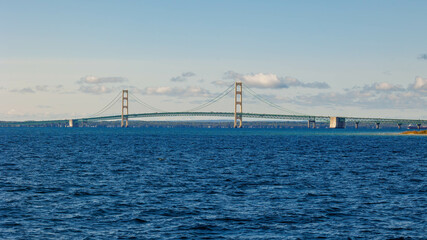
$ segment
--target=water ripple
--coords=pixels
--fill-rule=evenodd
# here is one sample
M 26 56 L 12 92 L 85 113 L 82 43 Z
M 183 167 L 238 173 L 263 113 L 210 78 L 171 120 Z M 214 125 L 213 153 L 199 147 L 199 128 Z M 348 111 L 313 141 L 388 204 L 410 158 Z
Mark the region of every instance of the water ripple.
M 0 144 L 0 239 L 244 239 L 426 239 L 427 168 L 426 155 L 427 143 L 424 138 L 403 137 L 344 131 L 340 133 L 284 130 L 216 129 L 110 129 L 2 128 Z

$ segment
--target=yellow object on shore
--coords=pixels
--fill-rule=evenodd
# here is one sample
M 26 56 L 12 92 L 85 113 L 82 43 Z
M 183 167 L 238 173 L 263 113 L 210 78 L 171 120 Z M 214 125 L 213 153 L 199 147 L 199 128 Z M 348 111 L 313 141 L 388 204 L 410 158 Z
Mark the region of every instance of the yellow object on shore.
M 423 130 L 421 131 L 406 131 L 401 134 L 412 135 L 427 135 L 427 130 Z

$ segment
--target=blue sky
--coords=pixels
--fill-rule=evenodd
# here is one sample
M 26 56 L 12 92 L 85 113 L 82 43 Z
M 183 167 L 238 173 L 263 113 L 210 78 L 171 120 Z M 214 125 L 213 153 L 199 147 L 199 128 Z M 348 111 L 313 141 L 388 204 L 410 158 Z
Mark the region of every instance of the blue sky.
M 9 120 L 66 118 L 87 116 L 98 111 L 124 88 L 129 89 L 142 100 L 156 107 L 170 111 L 189 109 L 218 94 L 234 81 L 239 80 L 269 100 L 283 107 L 308 114 L 375 117 L 427 118 L 427 48 L 426 1 L 0 1 L 0 119 Z M 244 110 L 252 112 L 278 112 L 246 96 Z M 229 97 L 205 111 L 233 111 L 233 99 Z M 134 105 L 130 112 L 149 111 Z M 119 113 L 120 106 L 112 108 L 111 113 Z

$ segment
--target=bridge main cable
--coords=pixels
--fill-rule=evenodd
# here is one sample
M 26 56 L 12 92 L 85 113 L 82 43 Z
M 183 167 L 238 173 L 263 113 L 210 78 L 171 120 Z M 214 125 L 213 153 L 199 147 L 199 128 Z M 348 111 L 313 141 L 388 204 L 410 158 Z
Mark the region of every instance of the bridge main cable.
M 248 94 L 250 94 L 254 97 L 268 105 L 281 111 L 289 113 L 293 115 L 299 115 L 306 116 L 306 114 L 301 113 L 291 110 L 281 107 L 281 106 L 274 103 L 261 96 L 258 94 L 253 90 L 245 85 L 242 87 L 250 93 Z
M 146 107 L 147 108 L 156 112 L 168 112 L 161 109 L 154 107 L 146 103 L 141 100 L 135 95 L 131 92 L 128 94 L 134 98 L 136 102 Z
M 106 111 L 111 108 L 114 104 L 120 100 L 120 96 L 121 92 L 119 92 L 109 103 L 100 110 L 97 112 L 93 114 L 89 115 L 89 117 L 94 117 L 98 116 Z
M 214 103 L 218 102 L 221 99 L 230 93 L 233 89 L 234 83 L 233 83 L 225 90 L 219 94 L 214 98 L 198 106 L 185 111 L 186 112 L 191 112 L 199 110 L 211 105 Z

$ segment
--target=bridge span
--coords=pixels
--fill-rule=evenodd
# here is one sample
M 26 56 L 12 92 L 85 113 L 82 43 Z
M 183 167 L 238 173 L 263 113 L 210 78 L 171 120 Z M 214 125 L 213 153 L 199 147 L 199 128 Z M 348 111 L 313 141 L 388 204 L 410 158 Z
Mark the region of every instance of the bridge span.
M 302 121 L 307 121 L 312 127 L 317 122 L 330 123 L 332 116 L 320 116 L 298 115 L 274 114 L 248 113 L 242 113 L 240 117 L 247 119 L 264 119 L 279 120 Z M 154 112 L 152 113 L 129 114 L 125 116 L 129 119 L 154 118 L 163 117 L 225 117 L 234 118 L 234 112 Z M 120 120 L 122 119 L 122 115 L 113 115 L 107 116 L 85 118 L 81 118 L 66 120 L 29 121 L 13 122 L 0 122 L 0 125 L 17 125 L 24 126 L 48 124 L 69 124 L 70 126 L 77 125 L 81 125 L 86 122 Z M 401 119 L 375 118 L 345 117 L 341 117 L 345 119 L 346 123 L 353 123 L 355 127 L 360 123 L 373 124 L 377 125 L 384 124 L 394 124 L 398 127 L 402 125 L 407 125 L 412 124 L 416 126 L 427 125 L 427 120 Z
M 345 128 L 347 123 L 353 123 L 355 128 L 358 128 L 360 123 L 367 124 L 374 124 L 377 129 L 383 124 L 394 124 L 400 129 L 402 125 L 412 125 L 417 126 L 419 130 L 423 125 L 427 125 L 427 120 L 415 119 L 372 118 L 357 117 L 349 116 L 321 116 L 301 114 L 276 114 L 254 113 L 246 113 L 242 111 L 243 99 L 243 84 L 240 82 L 236 82 L 215 98 L 197 107 L 187 111 L 175 112 L 159 111 L 147 113 L 141 113 L 129 114 L 129 94 L 128 90 L 122 90 L 121 94 L 116 96 L 116 102 L 121 100 L 121 115 L 98 116 L 72 119 L 60 120 L 28 121 L 0 121 L 0 126 L 33 126 L 47 124 L 58 124 L 67 125 L 70 127 L 77 125 L 83 126 L 85 122 L 102 121 L 121 120 L 121 127 L 127 127 L 129 123 L 128 119 L 147 118 L 170 117 L 225 117 L 234 118 L 234 128 L 242 128 L 243 118 L 256 119 L 286 120 L 289 121 L 306 121 L 309 127 L 316 128 L 316 122 L 330 123 L 330 128 Z M 234 112 L 210 112 L 194 111 L 205 107 L 217 101 L 225 96 L 233 90 L 234 85 Z M 253 90 L 246 87 L 246 90 L 255 97 L 274 107 L 290 112 L 292 112 L 266 100 L 254 94 Z M 158 110 L 152 107 L 136 98 L 139 103 L 149 106 L 152 110 Z M 100 112 L 105 112 L 105 107 Z

